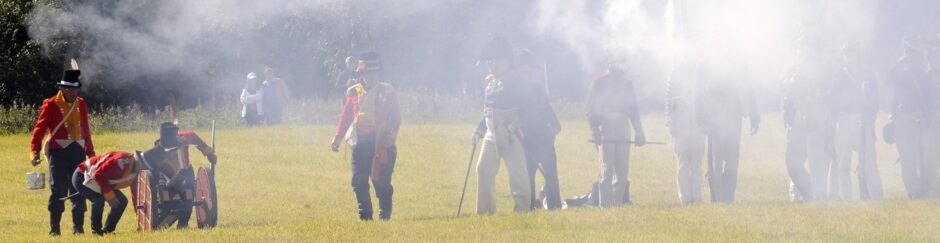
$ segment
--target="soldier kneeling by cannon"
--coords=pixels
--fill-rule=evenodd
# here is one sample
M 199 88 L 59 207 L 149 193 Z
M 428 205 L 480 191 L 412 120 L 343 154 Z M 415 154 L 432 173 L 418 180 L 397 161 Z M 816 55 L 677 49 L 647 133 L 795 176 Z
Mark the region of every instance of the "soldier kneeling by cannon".
M 214 150 L 192 131 L 180 131 L 178 127 L 172 123 L 163 123 L 160 128 L 160 139 L 156 141 L 154 147 L 142 153 L 138 152 L 139 157 L 143 160 L 145 166 L 136 178 L 136 184 L 133 188 L 135 210 L 138 220 L 138 229 L 142 231 L 169 227 L 175 222 L 178 229 L 187 228 L 194 206 L 196 210 L 198 227 L 202 228 L 215 226 L 217 213 L 215 191 L 214 174 L 212 170 L 217 160 Z M 212 164 L 212 168 L 200 167 L 197 176 L 189 159 L 189 145 L 195 146 L 208 160 Z
M 128 202 L 126 196 L 118 190 L 130 186 L 143 166 L 139 157 L 127 152 L 113 151 L 87 159 L 79 164 L 73 175 L 71 182 L 81 195 L 92 201 L 91 218 L 91 227 L 94 234 L 99 235 L 113 233 L 117 224 L 121 217 Z M 101 223 L 105 201 L 111 209 L 103 228 Z M 59 200 L 65 200 L 77 194 L 74 194 Z

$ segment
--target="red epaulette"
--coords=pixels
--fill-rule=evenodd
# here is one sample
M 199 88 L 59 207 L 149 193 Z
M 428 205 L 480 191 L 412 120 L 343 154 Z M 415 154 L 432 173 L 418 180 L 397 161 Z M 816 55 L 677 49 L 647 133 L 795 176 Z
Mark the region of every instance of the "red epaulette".
M 609 70 L 604 72 L 599 74 L 597 74 L 593 76 L 593 80 L 596 81 L 603 79 L 609 76 L 610 74 Z

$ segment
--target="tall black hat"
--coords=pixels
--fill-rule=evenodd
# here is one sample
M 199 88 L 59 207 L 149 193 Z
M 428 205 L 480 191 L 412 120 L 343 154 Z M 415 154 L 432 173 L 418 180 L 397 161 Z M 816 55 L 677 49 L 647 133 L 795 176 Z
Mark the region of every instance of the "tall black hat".
M 178 134 L 179 128 L 174 124 L 170 122 L 166 122 L 161 124 L 160 131 L 160 138 L 157 142 L 157 144 L 167 150 L 175 149 L 180 146 L 180 142 L 178 138 Z
M 374 71 L 378 71 L 382 69 L 382 65 L 379 59 L 378 53 L 370 51 L 371 52 L 365 52 L 360 54 L 358 64 L 356 70 L 357 72 Z
M 511 62 L 513 59 L 513 52 L 512 47 L 508 40 L 507 40 L 501 36 L 494 36 L 486 45 L 481 52 L 479 60 L 483 61 L 490 60 L 498 60 L 496 59 L 506 60 Z
M 80 73 L 81 75 L 80 70 L 68 70 L 64 71 L 62 79 L 58 82 L 57 83 L 58 86 L 75 88 L 79 88 L 81 87 L 81 83 L 79 79 Z

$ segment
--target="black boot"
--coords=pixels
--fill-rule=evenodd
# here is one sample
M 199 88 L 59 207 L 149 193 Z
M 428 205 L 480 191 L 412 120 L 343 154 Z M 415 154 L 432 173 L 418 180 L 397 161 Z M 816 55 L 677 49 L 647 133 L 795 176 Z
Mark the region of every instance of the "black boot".
M 58 236 L 61 234 L 60 229 L 60 223 L 62 214 L 61 212 L 57 213 L 54 212 L 50 214 L 50 225 L 51 229 L 49 233 L 50 236 Z
M 72 214 L 73 228 L 73 234 L 84 234 L 83 224 L 84 222 L 84 212 L 73 212 Z
M 626 189 L 624 193 L 624 198 L 622 204 L 623 205 L 632 205 L 632 201 L 630 195 L 630 183 L 629 181 L 625 183 L 626 187 Z
M 386 220 L 384 221 L 390 220 L 390 219 L 392 212 L 392 202 L 391 198 L 387 198 L 389 199 L 380 200 L 379 204 L 380 210 L 379 214 L 380 220 Z
M 362 187 L 355 187 L 354 190 L 356 196 L 359 212 L 359 216 L 360 220 L 365 221 L 369 221 L 373 219 L 373 213 L 371 197 L 369 194 L 369 188 L 366 186 Z

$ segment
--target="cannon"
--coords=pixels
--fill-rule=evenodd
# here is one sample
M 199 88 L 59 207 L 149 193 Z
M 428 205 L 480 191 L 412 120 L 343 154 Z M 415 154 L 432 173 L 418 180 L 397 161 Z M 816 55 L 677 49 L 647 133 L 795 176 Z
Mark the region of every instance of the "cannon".
M 137 152 L 137 156 L 144 160 L 145 169 L 138 172 L 136 180 L 131 184 L 131 190 L 134 208 L 137 219 L 139 231 L 148 231 L 166 228 L 179 221 L 178 226 L 188 226 L 190 216 L 195 213 L 197 227 L 201 229 L 215 227 L 218 221 L 218 212 L 217 195 L 215 179 L 215 165 L 217 161 L 210 159 L 210 166 L 201 166 L 196 169 L 189 160 L 189 145 L 183 142 L 183 145 L 167 149 L 162 147 L 156 147 L 145 153 Z M 212 144 L 210 148 L 193 133 L 187 134 L 190 142 L 194 141 L 205 154 L 214 156 L 215 146 L 215 128 L 213 120 L 212 137 Z
M 218 211 L 216 187 L 212 167 L 201 166 L 195 176 L 195 195 L 191 198 L 173 193 L 167 185 L 165 177 L 161 178 L 149 169 L 139 172 L 136 183 L 132 186 L 136 189 L 134 193 L 136 199 L 135 206 L 135 212 L 137 216 L 138 230 L 143 231 L 148 231 L 167 227 L 176 222 L 178 213 L 194 207 L 198 229 L 216 227 Z

